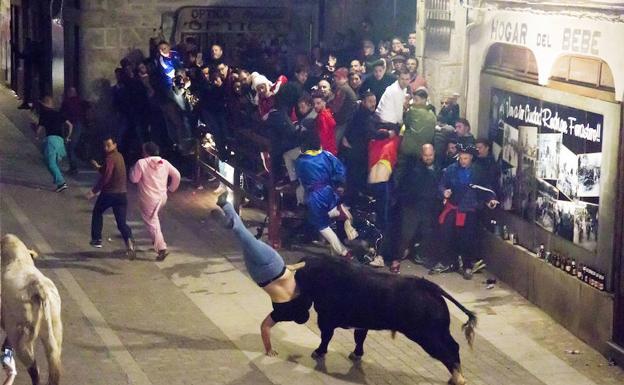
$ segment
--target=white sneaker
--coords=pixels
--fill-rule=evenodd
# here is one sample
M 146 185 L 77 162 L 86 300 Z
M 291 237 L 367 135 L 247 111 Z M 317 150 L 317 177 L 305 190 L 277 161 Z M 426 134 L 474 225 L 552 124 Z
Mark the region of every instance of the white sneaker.
M 355 239 L 359 236 L 359 234 L 356 229 L 352 226 L 352 222 L 350 219 L 346 219 L 344 223 L 344 230 L 346 234 L 349 241 L 351 241 Z
M 376 267 L 384 267 L 385 265 L 385 263 L 383 257 L 380 255 L 376 255 L 374 259 L 369 264 L 369 266 Z

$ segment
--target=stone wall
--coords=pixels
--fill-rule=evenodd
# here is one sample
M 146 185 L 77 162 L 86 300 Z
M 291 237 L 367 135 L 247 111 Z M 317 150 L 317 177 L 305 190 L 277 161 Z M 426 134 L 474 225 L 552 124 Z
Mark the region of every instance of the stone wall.
M 434 44 L 426 44 L 426 33 L 424 29 L 426 16 L 425 0 L 419 0 L 417 24 L 420 38 L 419 43 L 423 50 L 423 55 L 419 69 L 428 82 L 428 88 L 431 101 L 439 111 L 440 105 L 440 99 L 448 94 L 455 93 L 460 93 L 459 103 L 462 117 L 466 115 L 466 95 L 464 95 L 463 76 L 464 66 L 466 23 L 466 10 L 457 2 L 451 2 L 454 25 L 450 34 L 450 44 L 448 49 L 439 47 Z
M 93 100 L 101 97 L 101 91 L 103 84 L 112 82 L 114 78 L 113 70 L 118 64 L 120 59 L 130 54 L 138 52 L 147 54 L 149 40 L 158 30 L 165 20 L 165 28 L 169 27 L 170 20 L 176 10 L 184 6 L 257 6 L 259 2 L 248 0 L 214 0 L 210 1 L 184 0 L 135 0 L 131 2 L 124 0 L 82 0 L 81 9 L 67 17 L 67 22 L 77 24 L 80 28 L 82 33 L 80 58 L 81 62 L 81 92 L 89 99 Z M 262 2 L 264 6 L 282 6 L 290 4 L 290 0 L 268 0 Z

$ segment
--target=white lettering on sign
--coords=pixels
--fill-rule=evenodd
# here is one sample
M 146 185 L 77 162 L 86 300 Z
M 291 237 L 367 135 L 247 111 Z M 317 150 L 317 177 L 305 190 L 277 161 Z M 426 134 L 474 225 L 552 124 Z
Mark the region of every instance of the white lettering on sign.
M 526 45 L 527 27 L 527 23 L 511 22 L 505 22 L 493 18 L 491 28 L 491 39 L 519 45 Z
M 594 142 L 601 142 L 601 124 L 597 123 L 597 127 L 590 127 L 588 123 L 584 124 L 576 123 L 576 117 L 560 117 L 558 112 L 554 112 L 549 108 L 542 108 L 535 105 L 532 110 L 530 104 L 522 105 L 512 105 L 510 96 L 504 103 L 501 107 L 506 117 L 513 118 L 533 125 L 545 127 L 558 132 Z
M 601 36 L 601 32 L 584 29 L 566 28 L 563 30 L 562 50 L 586 54 L 599 55 L 599 49 L 598 47 Z

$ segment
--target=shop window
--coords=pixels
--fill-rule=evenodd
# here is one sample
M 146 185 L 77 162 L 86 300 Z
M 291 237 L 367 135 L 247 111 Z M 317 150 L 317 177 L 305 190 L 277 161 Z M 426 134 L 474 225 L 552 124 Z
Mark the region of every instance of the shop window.
M 557 60 L 553 67 L 551 74 L 551 80 L 576 84 L 588 87 L 604 89 L 612 91 L 614 87 L 613 75 L 608 65 L 604 61 L 594 58 L 574 56 L 563 56 Z
M 537 78 L 538 71 L 537 64 L 535 57 L 531 51 L 525 48 L 501 43 L 496 43 L 490 48 L 486 57 L 485 70 L 490 70 L 501 71 L 520 76 L 522 77 Z

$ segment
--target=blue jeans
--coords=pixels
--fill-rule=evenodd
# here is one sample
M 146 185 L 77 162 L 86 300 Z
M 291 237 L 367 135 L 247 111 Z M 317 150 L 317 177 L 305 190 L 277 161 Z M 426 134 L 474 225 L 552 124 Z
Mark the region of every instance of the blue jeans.
M 276 278 L 284 272 L 285 264 L 283 258 L 271 247 L 253 236 L 244 225 L 234 208 L 229 202 L 222 207 L 226 217 L 233 222 L 233 226 L 232 230 L 235 234 L 243 250 L 244 261 L 247 269 L 253 280 L 258 284 L 266 283 Z
M 65 183 L 64 178 L 59 166 L 58 162 L 66 156 L 64 140 L 62 137 L 55 135 L 46 136 L 44 143 L 44 160 L 49 171 L 53 177 L 53 181 L 56 186 L 59 186 Z

